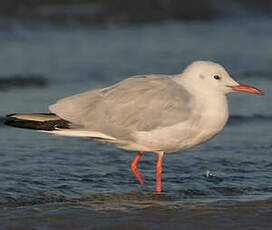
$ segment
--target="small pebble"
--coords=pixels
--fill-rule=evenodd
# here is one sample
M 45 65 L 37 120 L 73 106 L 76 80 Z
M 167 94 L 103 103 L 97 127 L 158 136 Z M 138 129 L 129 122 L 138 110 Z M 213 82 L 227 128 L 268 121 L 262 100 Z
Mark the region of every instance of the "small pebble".
M 207 170 L 205 175 L 207 178 L 212 177 L 213 177 L 213 174 L 208 170 Z

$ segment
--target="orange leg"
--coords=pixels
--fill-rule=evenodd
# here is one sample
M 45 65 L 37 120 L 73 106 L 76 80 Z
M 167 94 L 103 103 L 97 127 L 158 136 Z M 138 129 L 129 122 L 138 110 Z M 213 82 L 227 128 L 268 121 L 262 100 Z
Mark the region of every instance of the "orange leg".
M 141 184 L 143 185 L 144 183 L 142 179 L 138 170 L 137 165 L 138 161 L 139 161 L 143 154 L 143 152 L 139 152 L 132 163 L 131 164 L 131 168 L 133 172 Z
M 162 164 L 163 154 L 159 154 L 158 157 L 156 168 L 156 180 L 157 178 L 156 190 L 158 194 L 161 193 L 161 182 L 162 168 Z

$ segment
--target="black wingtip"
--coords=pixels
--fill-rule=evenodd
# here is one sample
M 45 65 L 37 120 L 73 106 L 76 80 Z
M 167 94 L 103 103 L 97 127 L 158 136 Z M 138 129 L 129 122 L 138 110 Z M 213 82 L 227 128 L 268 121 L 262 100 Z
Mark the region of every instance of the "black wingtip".
M 17 113 L 14 113 L 6 115 L 7 118 L 10 117 L 17 115 L 15 114 Z
M 13 113 L 6 116 L 4 120 L 4 124 L 10 126 L 14 126 L 12 127 L 31 129 L 38 130 L 51 131 L 59 129 L 69 129 L 70 127 L 70 122 L 67 121 L 62 119 L 54 120 L 39 121 L 33 120 L 28 120 L 17 118 L 16 115 L 20 116 L 18 115 L 21 115 L 17 113 Z M 51 115 L 53 114 L 49 114 L 47 115 Z M 45 115 L 47 114 L 42 114 Z

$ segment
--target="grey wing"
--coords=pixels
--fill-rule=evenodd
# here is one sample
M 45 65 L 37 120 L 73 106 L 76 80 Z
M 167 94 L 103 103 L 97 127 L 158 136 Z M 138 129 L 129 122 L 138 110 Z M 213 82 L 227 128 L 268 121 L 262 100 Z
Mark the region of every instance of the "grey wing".
M 92 90 L 71 97 L 65 98 L 50 106 L 50 110 L 62 118 L 75 124 L 80 125 L 89 130 L 102 132 L 109 135 L 115 136 L 124 136 L 128 135 L 132 132 L 139 131 L 147 131 L 162 127 L 170 126 L 188 119 L 191 114 L 190 102 L 191 97 L 188 91 L 169 77 L 163 76 L 149 75 L 151 76 L 141 76 L 129 78 L 110 87 L 98 90 Z

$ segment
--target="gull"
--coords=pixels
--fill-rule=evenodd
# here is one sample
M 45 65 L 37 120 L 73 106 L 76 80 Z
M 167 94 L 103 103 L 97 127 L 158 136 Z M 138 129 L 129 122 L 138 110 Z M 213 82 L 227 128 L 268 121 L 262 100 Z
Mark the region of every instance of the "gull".
M 164 154 L 182 151 L 207 141 L 220 132 L 226 124 L 229 115 L 226 94 L 235 91 L 247 92 L 254 94 L 263 95 L 262 91 L 252 86 L 238 83 L 230 77 L 224 67 L 219 64 L 209 61 L 196 61 L 189 65 L 181 74 L 173 75 L 139 75 L 131 77 L 109 87 L 88 91 L 62 99 L 48 108 L 52 113 L 22 114 L 18 113 L 7 115 L 5 124 L 22 128 L 28 128 L 63 136 L 85 137 L 123 149 L 139 152 L 131 164 L 131 169 L 140 183 L 144 184 L 137 167 L 138 162 L 145 152 L 150 152 L 158 154 L 156 169 L 156 192 L 161 193 L 162 162 Z

